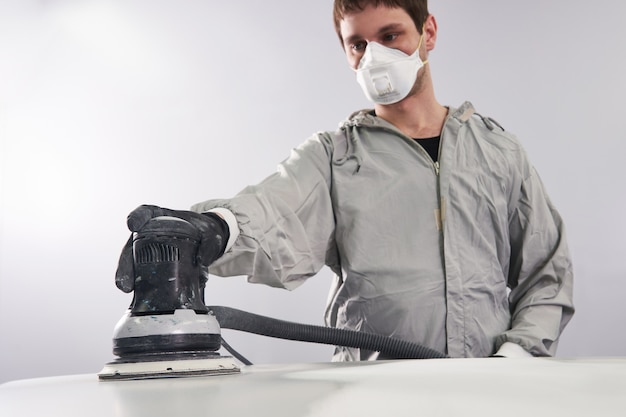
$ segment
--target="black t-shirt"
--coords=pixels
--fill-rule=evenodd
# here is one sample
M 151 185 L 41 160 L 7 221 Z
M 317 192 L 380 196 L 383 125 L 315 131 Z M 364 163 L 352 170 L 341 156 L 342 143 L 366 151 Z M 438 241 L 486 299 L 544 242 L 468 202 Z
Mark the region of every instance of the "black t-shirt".
M 440 140 L 440 136 L 429 138 L 414 138 L 426 151 L 430 156 L 434 162 L 438 162 L 439 146 Z

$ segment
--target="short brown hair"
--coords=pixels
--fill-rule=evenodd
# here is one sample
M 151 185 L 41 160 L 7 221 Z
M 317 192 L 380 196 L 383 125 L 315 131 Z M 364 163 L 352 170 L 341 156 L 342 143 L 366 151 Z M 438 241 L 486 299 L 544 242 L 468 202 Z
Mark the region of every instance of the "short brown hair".
M 334 0 L 333 15 L 335 29 L 343 46 L 343 38 L 340 29 L 340 23 L 346 14 L 358 11 L 362 11 L 365 7 L 371 5 L 375 7 L 381 6 L 402 8 L 407 12 L 414 22 L 419 33 L 422 33 L 422 27 L 429 15 L 427 3 L 427 0 Z

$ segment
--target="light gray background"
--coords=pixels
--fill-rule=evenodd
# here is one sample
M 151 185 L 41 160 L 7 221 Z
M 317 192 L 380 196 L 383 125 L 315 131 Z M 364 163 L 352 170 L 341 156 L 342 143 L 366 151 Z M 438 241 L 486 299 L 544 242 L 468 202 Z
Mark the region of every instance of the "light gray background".
M 270 174 L 290 150 L 316 131 L 334 129 L 351 111 L 368 106 L 347 65 L 331 24 L 331 0 L 290 1 L 134 0 L 101 1 L 0 0 L 0 382 L 30 377 L 97 372 L 110 359 L 112 330 L 132 298 L 116 289 L 113 278 L 119 252 L 129 233 L 124 226 L 127 213 L 142 202 L 183 209 L 203 199 L 227 197 Z M 491 116 L 520 137 L 567 224 L 576 273 L 575 298 L 578 312 L 561 339 L 560 357 L 626 355 L 626 317 L 622 300 L 625 294 L 626 221 L 623 213 L 626 172 L 622 102 L 626 92 L 625 24 L 626 3 L 614 1 L 531 0 L 522 2 L 495 0 L 432 0 L 429 5 L 439 24 L 439 39 L 430 59 L 437 95 L 442 104 L 458 105 L 470 99 L 480 113 Z M 244 278 L 211 278 L 206 293 L 208 303 L 226 305 L 289 320 L 320 324 L 331 274 L 326 269 L 292 293 L 246 283 Z M 224 331 L 227 340 L 255 363 L 327 361 L 331 348 Z

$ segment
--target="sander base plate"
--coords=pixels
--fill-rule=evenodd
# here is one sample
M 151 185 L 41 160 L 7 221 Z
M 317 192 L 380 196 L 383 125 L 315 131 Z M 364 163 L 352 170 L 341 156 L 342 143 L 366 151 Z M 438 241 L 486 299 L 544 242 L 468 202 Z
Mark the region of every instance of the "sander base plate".
M 98 374 L 99 380 L 131 380 L 180 377 L 194 377 L 218 375 L 235 374 L 240 372 L 239 368 L 232 357 L 216 355 L 211 357 L 202 358 L 164 360 L 163 359 L 134 361 L 120 360 L 107 363 Z

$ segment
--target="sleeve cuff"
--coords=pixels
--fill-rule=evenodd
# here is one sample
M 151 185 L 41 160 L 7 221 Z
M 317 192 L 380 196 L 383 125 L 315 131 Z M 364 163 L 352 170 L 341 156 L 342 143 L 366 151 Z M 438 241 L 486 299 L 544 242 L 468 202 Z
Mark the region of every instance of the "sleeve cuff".
M 230 210 L 220 207 L 219 207 L 208 210 L 208 211 L 220 215 L 228 225 L 230 234 L 228 241 L 226 245 L 225 252 L 229 250 L 233 245 L 240 233 L 240 230 L 235 216 Z
M 515 343 L 509 342 L 505 342 L 500 347 L 495 355 L 510 358 L 520 358 L 533 357 L 533 355 L 526 351 L 519 345 Z

